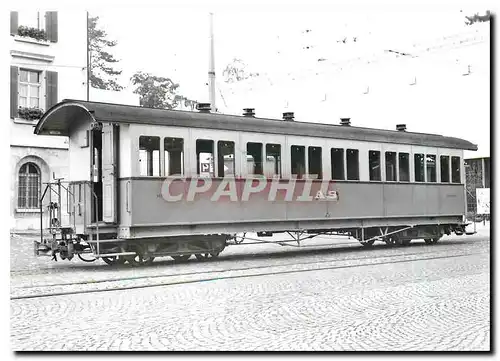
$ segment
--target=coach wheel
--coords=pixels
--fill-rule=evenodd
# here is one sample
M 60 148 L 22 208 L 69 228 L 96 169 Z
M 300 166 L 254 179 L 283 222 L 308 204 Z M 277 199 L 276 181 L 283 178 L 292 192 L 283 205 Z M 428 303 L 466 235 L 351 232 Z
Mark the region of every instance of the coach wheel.
M 130 265 L 135 266 L 148 265 L 152 263 L 154 259 L 154 257 L 150 256 L 145 257 L 142 249 L 143 248 L 138 245 L 132 245 L 128 247 L 127 251 L 132 252 L 137 252 L 135 253 L 137 254 L 133 255 L 124 256 L 124 258 Z
M 438 242 L 439 238 L 435 237 L 436 238 L 428 239 L 424 239 L 425 243 L 428 244 L 434 244 Z
M 101 257 L 104 262 L 109 265 L 119 265 L 124 264 L 126 260 L 122 257 L 116 256 L 112 256 L 110 257 Z
M 134 256 L 126 256 L 126 260 L 130 265 L 134 266 L 149 265 L 153 263 L 154 259 L 155 258 L 151 256 L 149 257 L 145 257 L 141 254 L 137 254 Z
M 397 245 L 402 246 L 408 246 L 411 242 L 413 240 L 409 239 L 397 239 L 396 242 Z
M 179 262 L 184 262 L 188 260 L 191 256 L 191 254 L 186 254 L 184 255 L 178 255 L 172 256 L 170 257 L 174 259 L 174 261 Z
M 78 256 L 83 262 L 93 262 L 97 260 L 93 255 L 85 254 L 85 257 L 84 254 L 79 253 Z
M 371 240 L 369 241 L 360 241 L 361 244 L 366 247 L 370 247 L 373 246 L 374 242 L 375 242 L 375 240 Z
M 391 237 L 384 239 L 384 240 L 386 244 L 386 245 L 391 246 L 397 245 L 396 244 L 396 239 L 392 237 Z
M 218 256 L 220 252 L 213 252 L 209 253 L 195 254 L 195 257 L 200 261 L 205 261 L 209 259 L 210 258 L 214 258 L 218 257 Z

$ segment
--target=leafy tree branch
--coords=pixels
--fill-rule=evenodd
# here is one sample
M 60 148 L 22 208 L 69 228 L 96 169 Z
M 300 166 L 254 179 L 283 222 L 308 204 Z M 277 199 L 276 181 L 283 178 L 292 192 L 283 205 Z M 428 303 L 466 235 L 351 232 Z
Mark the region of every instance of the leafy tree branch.
M 113 65 L 119 62 L 106 48 L 112 48 L 117 45 L 116 41 L 107 40 L 107 34 L 104 30 L 97 28 L 98 24 L 99 16 L 89 18 L 88 30 L 90 58 L 90 85 L 95 88 L 119 91 L 124 88 L 118 83 L 117 78 L 123 71 L 114 69 Z

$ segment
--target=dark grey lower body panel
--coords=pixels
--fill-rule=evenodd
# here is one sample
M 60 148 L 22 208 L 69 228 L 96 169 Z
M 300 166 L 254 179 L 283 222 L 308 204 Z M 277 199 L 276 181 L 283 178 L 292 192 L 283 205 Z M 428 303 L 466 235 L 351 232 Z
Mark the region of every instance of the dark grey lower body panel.
M 118 238 L 125 239 L 161 237 L 190 236 L 212 234 L 230 234 L 242 232 L 254 232 L 267 231 L 271 232 L 290 231 L 339 230 L 350 228 L 385 227 L 398 226 L 433 225 L 456 224 L 462 224 L 463 215 L 447 215 L 445 216 L 416 216 L 381 218 L 335 219 L 301 220 L 295 220 L 291 221 L 279 220 L 271 221 L 267 220 L 247 222 L 219 223 L 217 222 L 189 224 L 190 223 L 174 224 L 142 224 L 131 226 L 118 226 Z

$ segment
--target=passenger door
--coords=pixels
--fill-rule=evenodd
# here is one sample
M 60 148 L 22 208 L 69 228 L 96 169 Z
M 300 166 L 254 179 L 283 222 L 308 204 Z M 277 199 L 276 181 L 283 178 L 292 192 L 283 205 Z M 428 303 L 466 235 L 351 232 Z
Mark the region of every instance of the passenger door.
M 110 123 L 103 123 L 102 132 L 102 181 L 103 217 L 103 221 L 109 223 L 116 223 L 117 219 L 117 206 L 116 208 L 117 198 L 117 140 L 118 128 Z

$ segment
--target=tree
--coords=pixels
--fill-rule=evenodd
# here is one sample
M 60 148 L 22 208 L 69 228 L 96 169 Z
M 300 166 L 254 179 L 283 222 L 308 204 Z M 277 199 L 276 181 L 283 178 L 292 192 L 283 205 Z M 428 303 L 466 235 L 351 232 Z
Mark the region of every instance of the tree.
M 491 17 L 491 12 L 488 10 L 487 10 L 485 15 L 480 15 L 477 13 L 476 13 L 472 16 L 465 16 L 466 20 L 466 22 L 465 20 L 466 25 L 471 25 L 477 22 L 486 22 L 490 21 Z
M 255 76 L 259 76 L 259 73 L 251 73 L 246 70 L 247 66 L 241 59 L 235 58 L 228 64 L 223 72 L 223 76 L 225 76 L 225 82 L 229 83 L 241 81 Z
M 90 73 L 89 77 L 91 86 L 95 88 L 119 91 L 123 89 L 123 86 L 119 85 L 117 81 L 117 76 L 123 72 L 114 69 L 113 65 L 119 62 L 112 54 L 107 51 L 107 48 L 112 48 L 117 45 L 116 41 L 107 40 L 107 34 L 104 30 L 96 28 L 99 18 L 98 16 L 88 18 L 88 29 L 90 60 Z
M 133 92 L 140 95 L 140 105 L 144 107 L 164 109 L 174 109 L 184 100 L 184 106 L 194 108 L 197 102 L 189 99 L 177 93 L 180 84 L 174 82 L 172 79 L 163 77 L 155 76 L 149 73 L 139 72 L 138 71 L 131 77 L 132 84 L 137 87 Z

